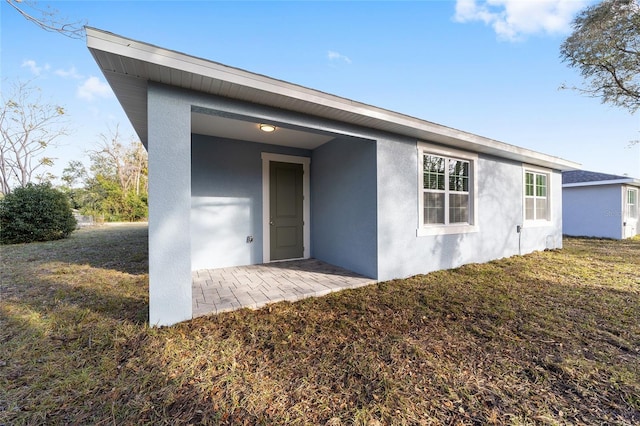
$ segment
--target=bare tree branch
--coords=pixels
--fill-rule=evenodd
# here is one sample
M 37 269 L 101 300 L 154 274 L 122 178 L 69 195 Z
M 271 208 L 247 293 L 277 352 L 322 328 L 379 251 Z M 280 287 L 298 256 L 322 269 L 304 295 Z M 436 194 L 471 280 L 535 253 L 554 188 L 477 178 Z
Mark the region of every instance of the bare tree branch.
M 142 144 L 137 140 L 133 140 L 127 144 L 123 143 L 119 130 L 119 125 L 114 129 L 109 129 L 109 133 L 99 135 L 100 141 L 97 150 L 90 151 L 90 156 L 93 163 L 92 170 L 96 175 L 101 174 L 111 177 L 117 181 L 120 188 L 124 194 L 133 191 L 136 195 L 140 195 L 141 191 L 146 191 L 147 159 L 147 154 Z
M 53 159 L 43 155 L 48 148 L 55 146 L 58 138 L 69 133 L 64 124 L 64 116 L 65 112 L 63 107 L 42 102 L 37 88 L 30 86 L 30 82 L 18 82 L 14 83 L 12 92 L 8 96 L 2 92 L 2 104 L 0 108 L 0 190 L 3 194 L 7 194 L 16 186 L 23 186 L 37 178 L 37 173 L 52 165 Z M 38 176 L 45 177 L 42 173 Z
M 10 0 L 5 0 L 10 6 L 26 19 L 46 31 L 59 33 L 68 37 L 76 39 L 83 39 L 85 35 L 84 22 L 77 21 L 73 22 L 66 22 L 58 17 L 58 11 L 50 8 L 39 8 L 36 1 Z

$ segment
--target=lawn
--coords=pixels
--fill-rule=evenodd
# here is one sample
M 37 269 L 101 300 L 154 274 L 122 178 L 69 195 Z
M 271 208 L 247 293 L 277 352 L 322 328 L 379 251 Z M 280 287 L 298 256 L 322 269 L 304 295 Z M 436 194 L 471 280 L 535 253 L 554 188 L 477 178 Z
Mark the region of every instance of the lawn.
M 621 241 L 566 239 L 563 250 L 543 252 L 378 284 L 293 303 L 278 303 L 259 310 L 243 310 L 189 321 L 170 328 L 147 328 L 147 229 L 141 224 L 79 230 L 67 240 L 0 247 L 2 259 L 0 317 L 0 424 L 132 424 L 236 424 L 419 425 L 640 424 L 640 239 Z

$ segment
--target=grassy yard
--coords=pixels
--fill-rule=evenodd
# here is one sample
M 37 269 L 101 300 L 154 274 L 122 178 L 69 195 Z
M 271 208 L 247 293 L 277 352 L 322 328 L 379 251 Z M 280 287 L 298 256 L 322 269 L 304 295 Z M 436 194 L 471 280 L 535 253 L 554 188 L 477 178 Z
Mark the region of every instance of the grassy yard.
M 294 303 L 279 303 L 257 311 L 246 310 L 201 318 L 169 328 L 147 328 L 147 266 L 146 227 L 137 225 L 80 230 L 62 241 L 0 247 L 2 259 L 0 305 L 0 425 L 29 424 L 242 424 L 411 425 L 640 424 L 640 240 L 622 241 L 567 239 L 563 250 L 537 253 L 389 282 Z

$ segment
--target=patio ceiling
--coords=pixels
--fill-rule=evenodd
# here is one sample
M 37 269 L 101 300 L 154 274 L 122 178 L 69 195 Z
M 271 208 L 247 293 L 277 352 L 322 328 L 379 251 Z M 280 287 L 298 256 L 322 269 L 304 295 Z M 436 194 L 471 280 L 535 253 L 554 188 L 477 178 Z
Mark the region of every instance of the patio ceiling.
M 143 143 L 147 144 L 147 85 L 149 81 L 200 92 L 319 117 L 358 126 L 406 136 L 420 140 L 435 142 L 454 147 L 560 170 L 571 170 L 579 168 L 579 164 L 556 157 L 501 142 L 434 123 L 268 77 L 119 36 L 105 31 L 87 27 L 87 45 Z
M 259 129 L 261 121 L 233 119 L 226 117 L 195 112 L 192 112 L 191 119 L 192 133 L 238 140 L 300 148 L 312 150 L 325 143 L 333 139 L 333 135 L 302 131 L 281 126 L 278 125 L 276 131 L 269 133 L 264 132 Z

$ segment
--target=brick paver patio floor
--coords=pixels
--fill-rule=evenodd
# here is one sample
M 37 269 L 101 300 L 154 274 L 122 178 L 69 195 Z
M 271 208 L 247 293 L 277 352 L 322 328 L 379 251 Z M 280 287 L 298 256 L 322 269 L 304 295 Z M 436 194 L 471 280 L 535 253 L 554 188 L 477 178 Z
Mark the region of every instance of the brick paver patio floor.
M 355 288 L 375 283 L 375 280 L 315 259 L 298 260 L 246 266 L 192 271 L 193 301 L 193 317 L 224 312 L 247 307 L 255 309 L 268 304 L 286 300 L 294 301 L 309 297 L 317 297 L 348 288 Z

